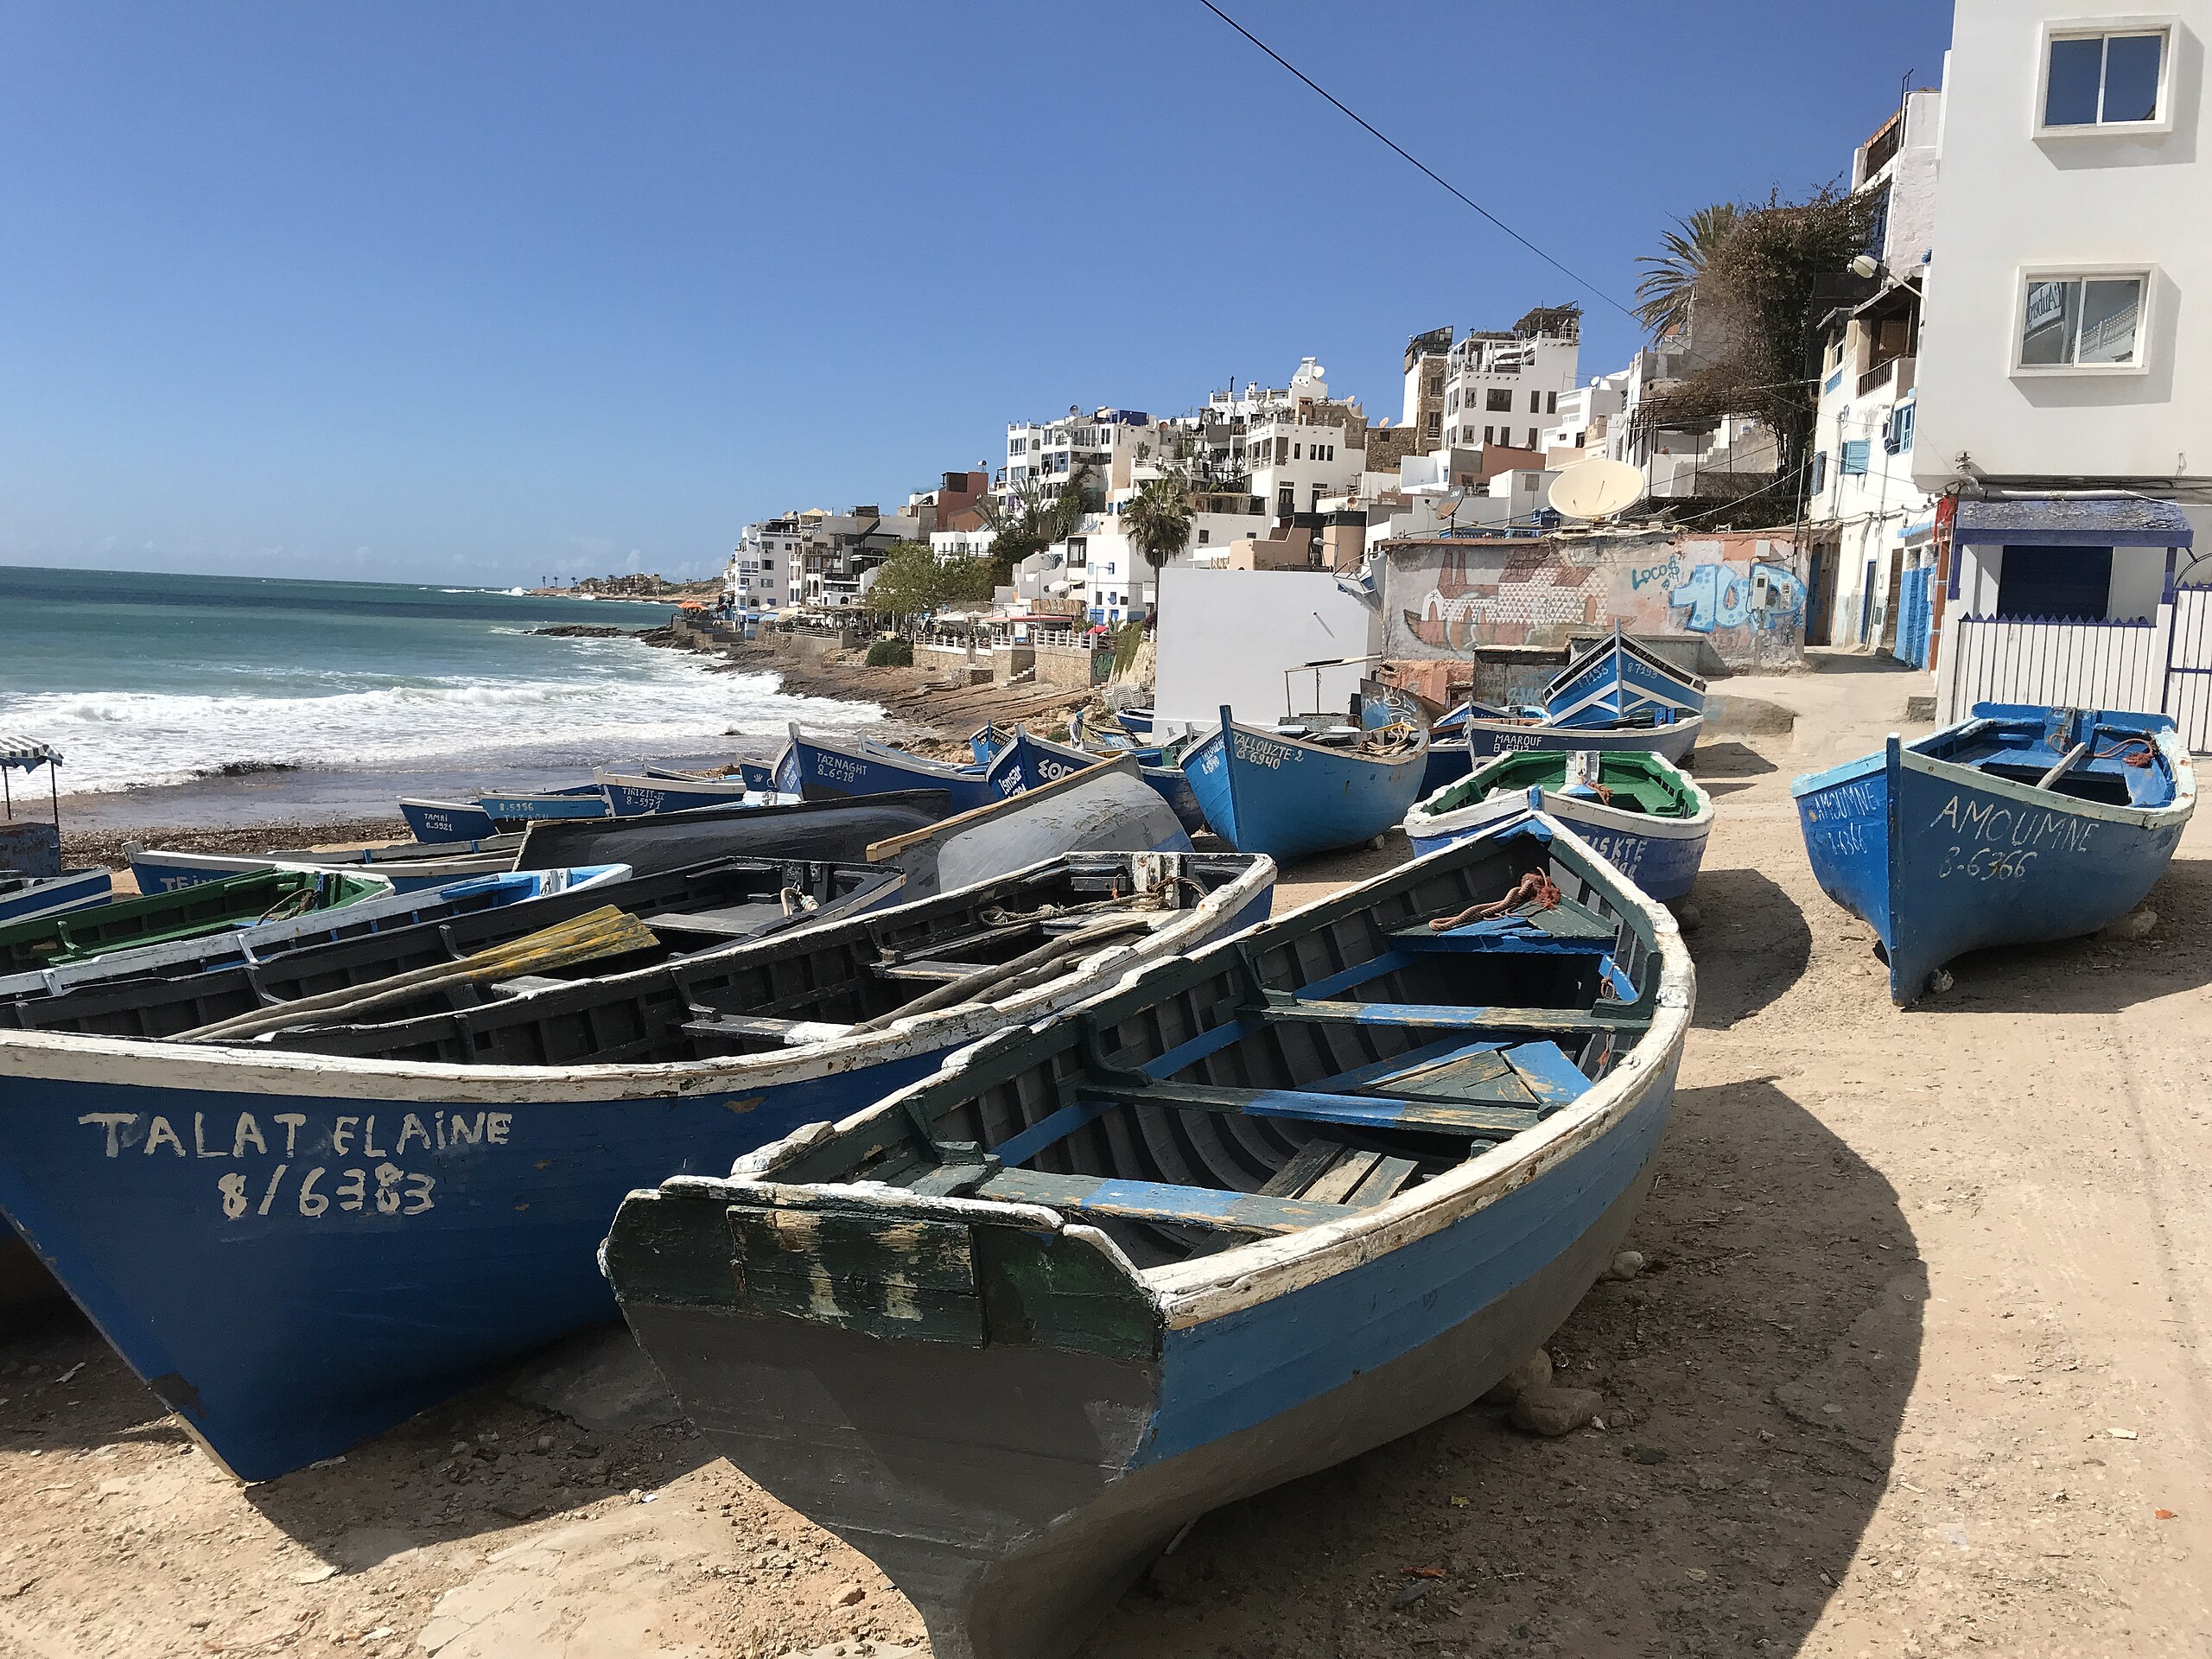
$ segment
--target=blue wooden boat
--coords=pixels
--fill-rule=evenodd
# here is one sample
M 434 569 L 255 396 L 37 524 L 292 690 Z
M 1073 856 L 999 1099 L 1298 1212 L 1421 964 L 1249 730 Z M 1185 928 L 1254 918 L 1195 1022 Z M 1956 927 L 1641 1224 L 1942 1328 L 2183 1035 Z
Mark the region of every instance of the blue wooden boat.
M 1397 826 L 1417 797 L 1427 766 L 1427 734 L 1419 728 L 1348 728 L 1334 739 L 1238 725 L 1224 705 L 1219 728 L 1185 750 L 1182 767 L 1212 832 L 1241 850 L 1263 852 L 1282 864 L 1319 852 L 1362 844 Z
M 1647 711 L 1621 723 L 1609 726 L 1573 726 L 1526 716 L 1473 715 L 1461 724 L 1471 766 L 1492 755 L 1523 751 L 1557 752 L 1584 750 L 1652 753 L 1680 766 L 1694 750 L 1701 732 L 1703 715 L 1679 716 Z
M 497 823 L 506 825 L 545 822 L 602 818 L 612 815 L 610 804 L 597 782 L 552 791 L 488 794 L 479 798 L 478 805 Z
M 1902 1007 L 1917 1001 L 1935 971 L 1960 953 L 1991 946 L 2075 938 L 2112 923 L 2138 905 L 2167 867 L 2196 803 L 2193 763 L 2166 715 L 1981 703 L 1969 719 L 1907 744 L 1893 734 L 1882 752 L 1792 782 L 1809 861 L 1825 893 L 1873 927 L 1888 963 L 1892 1000 Z
M 1712 802 L 1693 779 L 1656 754 L 1642 752 L 1519 752 L 1491 758 L 1459 781 L 1424 798 L 1408 813 L 1403 827 L 1416 854 L 1427 854 L 1535 806 L 1573 830 L 1592 849 L 1651 898 L 1665 901 L 1688 896 L 1701 864 L 1714 815 Z
M 1043 1027 L 1004 1032 L 866 1114 L 790 1135 L 720 1175 L 674 1179 L 623 1201 L 602 1255 L 632 1329 L 698 1428 L 751 1480 L 871 1558 L 920 1611 L 938 1659 L 1065 1659 L 1149 1560 L 1200 1515 L 1352 1458 L 1465 1408 L 1554 1333 L 1619 1247 L 1651 1179 L 1694 1001 L 1693 969 L 1669 918 L 1541 817 L 1526 817 L 1138 976 Z
M 734 779 L 741 780 L 747 790 L 756 793 L 769 793 L 774 791 L 773 769 L 771 764 L 739 759 L 713 772 L 690 771 L 646 765 L 642 767 L 643 775 L 648 778 L 677 781 L 718 781 Z
M 173 891 L 240 874 L 276 868 L 367 872 L 385 878 L 397 891 L 411 892 L 512 868 L 524 838 L 518 832 L 489 837 L 438 843 L 398 842 L 341 852 L 292 849 L 257 855 L 194 853 L 130 845 L 127 850 L 137 884 L 142 894 Z M 623 861 L 578 858 L 564 861 L 568 864 Z
M 0 925 L 69 912 L 107 902 L 112 893 L 112 877 L 105 868 L 68 869 L 55 876 L 33 876 L 0 869 Z
M 197 1019 L 223 983 L 251 1007 L 259 999 L 246 969 L 106 988 L 0 1005 L 0 1021 L 32 1009 L 47 1028 L 0 1032 L 0 1205 L 137 1372 L 235 1475 L 259 1481 L 334 1453 L 564 1335 L 616 1316 L 594 1253 L 623 1192 L 680 1173 L 721 1173 L 739 1154 L 810 1121 L 841 1117 L 938 1067 L 946 1052 L 999 1028 L 1024 1025 L 1113 982 L 1126 970 L 1265 915 L 1274 873 L 1264 859 L 1099 854 L 1070 858 L 959 893 L 808 925 L 804 915 L 771 937 L 632 969 L 490 995 L 428 987 L 416 1001 L 346 1023 L 341 1007 L 258 1037 L 113 1036 L 53 1027 L 68 1007 L 103 1000 L 93 1023 Z M 765 861 L 761 898 L 819 887 L 804 868 Z M 341 989 L 365 1000 L 389 983 L 358 955 L 334 969 Z M 409 960 L 397 933 L 326 948 Z M 289 958 L 287 984 L 305 990 L 312 962 Z M 434 925 L 420 947 L 453 967 Z M 512 924 L 526 905 L 469 921 Z
M 1600 640 L 1573 658 L 1547 689 L 1543 718 L 1554 724 L 1601 728 L 1617 726 L 1648 713 L 1679 720 L 1704 713 L 1706 683 L 1700 677 L 1679 669 L 1623 633 L 1617 622 L 1611 637 Z
M 1005 745 L 995 751 L 992 776 L 999 789 L 1007 793 L 1052 780 L 1109 756 L 1089 749 L 1041 738 L 1017 725 L 1006 744 L 1019 746 L 1009 760 Z M 1161 748 L 1129 748 L 1111 752 L 1135 760 L 1143 781 L 1164 800 L 1187 833 L 1194 835 L 1207 828 L 1204 814 L 1188 779 L 1173 754 Z
M 594 776 L 616 817 L 629 817 L 710 807 L 786 804 L 796 798 L 755 791 L 738 775 L 723 779 L 683 779 L 659 775 L 632 776 L 601 772 Z
M 472 878 L 440 887 L 365 898 L 336 908 L 318 909 L 283 920 L 257 922 L 219 932 L 116 950 L 86 960 L 0 978 L 0 997 L 48 995 L 99 981 L 212 971 L 228 967 L 262 963 L 283 954 L 345 938 L 457 918 L 562 893 L 589 890 L 630 877 L 628 866 L 612 864 L 557 870 L 499 874 Z
M 796 723 L 775 766 L 775 787 L 781 792 L 811 801 L 926 789 L 946 790 L 955 813 L 987 804 L 995 798 L 982 765 L 957 766 L 931 760 L 863 738 L 834 740 L 804 735 Z
M 410 835 L 419 842 L 434 843 L 485 839 L 499 834 L 499 826 L 480 804 L 419 799 L 402 797 L 397 807 Z

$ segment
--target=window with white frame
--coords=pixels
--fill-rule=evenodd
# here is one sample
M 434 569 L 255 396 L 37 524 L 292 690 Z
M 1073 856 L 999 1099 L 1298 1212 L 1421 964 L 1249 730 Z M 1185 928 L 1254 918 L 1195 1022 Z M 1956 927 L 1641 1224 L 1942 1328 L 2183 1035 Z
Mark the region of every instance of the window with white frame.
M 2149 288 L 2148 272 L 2031 272 L 2024 279 L 2016 367 L 2022 370 L 2126 369 L 2142 366 L 2145 329 L 2145 304 Z
M 2053 29 L 2047 41 L 2040 124 L 2046 131 L 2159 123 L 2164 116 L 2163 95 L 2169 46 L 2167 30 L 2139 27 L 2123 29 Z

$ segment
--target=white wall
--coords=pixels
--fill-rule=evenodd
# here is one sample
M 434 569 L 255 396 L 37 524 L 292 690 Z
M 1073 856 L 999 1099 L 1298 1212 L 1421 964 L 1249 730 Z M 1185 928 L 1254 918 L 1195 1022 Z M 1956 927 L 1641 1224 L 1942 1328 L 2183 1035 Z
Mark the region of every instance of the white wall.
M 1230 571 L 1175 565 L 1160 571 L 1154 703 L 1159 721 L 1179 726 L 1212 728 L 1224 702 L 1234 708 L 1240 720 L 1265 722 L 1286 713 L 1284 670 L 1308 661 L 1362 657 L 1381 650 L 1380 614 L 1339 588 L 1328 573 L 1300 571 Z M 1294 674 L 1290 683 L 1296 712 L 1344 708 L 1370 664 L 1323 670 L 1318 705 L 1313 672 Z
M 1957 0 L 1947 72 L 1934 238 L 1921 358 L 1916 479 L 1936 490 L 1957 477 L 1962 454 L 1987 476 L 2169 478 L 2212 475 L 2212 135 L 2204 131 L 2206 41 L 2212 33 L 2212 0 L 2173 0 L 2158 10 L 2172 25 L 2167 91 L 2171 131 L 2097 129 L 2037 138 L 2044 23 L 2142 16 L 2139 0 Z M 2013 371 L 2022 269 L 2072 264 L 2126 264 L 2155 270 L 2144 372 L 2021 375 Z

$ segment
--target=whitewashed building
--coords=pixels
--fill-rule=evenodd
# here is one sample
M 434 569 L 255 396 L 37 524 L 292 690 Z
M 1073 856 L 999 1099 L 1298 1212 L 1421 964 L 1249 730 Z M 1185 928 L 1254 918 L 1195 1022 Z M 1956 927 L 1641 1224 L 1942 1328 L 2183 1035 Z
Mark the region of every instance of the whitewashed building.
M 1866 256 L 1875 266 L 1866 297 L 1833 308 L 1824 320 L 1821 386 L 1804 500 L 1809 545 L 1808 643 L 1863 645 L 1922 667 L 1928 662 L 1935 524 L 1934 500 L 1912 478 L 1916 433 L 1916 368 L 1924 275 L 1930 262 L 1941 92 L 1912 91 L 1853 156 L 1853 190 L 1870 206 L 1873 224 Z
M 734 607 L 741 611 L 784 611 L 799 607 L 804 595 L 804 552 L 809 525 L 803 515 L 790 514 L 744 526 L 726 572 Z
M 1911 471 L 1919 488 L 1950 498 L 1943 504 L 1937 539 L 1948 543 L 1935 630 L 1939 642 L 1939 699 L 1961 704 L 1984 694 L 2169 709 L 2202 747 L 2212 682 L 2199 661 L 2212 573 L 2195 544 L 2212 523 L 2212 109 L 2207 109 L 2206 43 L 2212 37 L 2212 0 L 2176 0 L 2152 13 L 2114 0 L 1958 0 L 1944 83 Z M 2088 644 L 2134 648 L 2155 681 L 2111 703 L 2109 689 L 2073 683 L 2057 665 Z M 2003 632 L 2010 656 L 1980 647 Z

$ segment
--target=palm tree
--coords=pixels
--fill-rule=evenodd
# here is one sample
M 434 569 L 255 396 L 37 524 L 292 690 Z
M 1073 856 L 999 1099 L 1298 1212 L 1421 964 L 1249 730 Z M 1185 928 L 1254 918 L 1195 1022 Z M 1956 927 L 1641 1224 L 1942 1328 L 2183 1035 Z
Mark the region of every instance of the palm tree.
M 1144 483 L 1133 498 L 1122 505 L 1120 514 L 1125 531 L 1155 573 L 1187 545 L 1192 527 L 1187 482 L 1179 473 L 1169 471 Z
M 1727 241 L 1745 216 L 1738 206 L 1723 201 L 1701 208 L 1677 223 L 1677 228 L 1663 236 L 1663 255 L 1642 257 L 1638 263 L 1649 269 L 1637 287 L 1637 315 L 1656 338 L 1675 331 L 1688 332 L 1697 284 L 1722 245 Z

